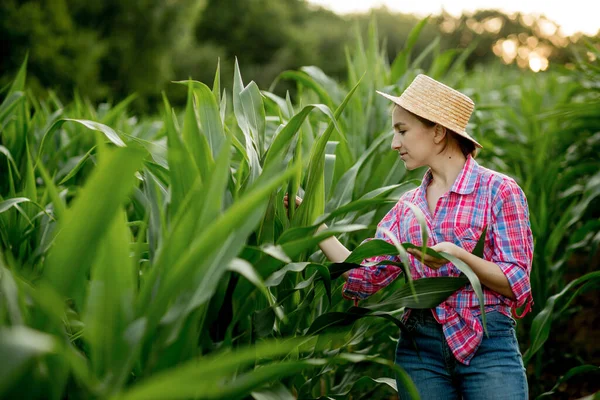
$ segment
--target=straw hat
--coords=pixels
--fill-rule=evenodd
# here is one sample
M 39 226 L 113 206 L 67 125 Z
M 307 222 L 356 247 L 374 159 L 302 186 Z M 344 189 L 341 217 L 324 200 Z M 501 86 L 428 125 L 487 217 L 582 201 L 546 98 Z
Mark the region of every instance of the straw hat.
M 474 102 L 467 96 L 425 75 L 419 74 L 399 98 L 379 91 L 376 92 L 405 109 L 423 118 L 439 124 L 472 141 L 477 147 L 482 148 L 483 147 L 466 132 L 466 127 L 469 119 L 474 109 Z

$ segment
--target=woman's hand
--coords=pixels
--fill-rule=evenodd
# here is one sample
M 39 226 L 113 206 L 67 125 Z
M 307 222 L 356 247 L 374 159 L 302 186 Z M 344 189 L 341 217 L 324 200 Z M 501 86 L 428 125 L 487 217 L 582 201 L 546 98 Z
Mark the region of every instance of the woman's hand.
M 406 251 L 411 254 L 420 261 L 423 260 L 424 264 L 433 269 L 438 269 L 450 261 L 435 257 L 427 254 L 423 254 L 419 249 L 410 248 Z M 431 249 L 439 253 L 444 252 L 449 254 L 458 258 L 461 248 L 453 243 L 449 242 L 441 242 L 431 247 Z
M 289 205 L 288 194 L 286 193 L 283 200 L 285 208 L 288 209 L 289 207 Z M 296 207 L 299 207 L 302 202 L 302 198 L 301 198 L 298 196 L 296 196 L 295 203 L 296 203 Z

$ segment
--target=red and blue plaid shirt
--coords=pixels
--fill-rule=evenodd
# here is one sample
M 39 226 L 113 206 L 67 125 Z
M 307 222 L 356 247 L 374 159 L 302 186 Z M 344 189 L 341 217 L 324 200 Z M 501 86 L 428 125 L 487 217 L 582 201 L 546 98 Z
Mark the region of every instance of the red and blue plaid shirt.
M 434 215 L 429 210 L 426 198 L 426 189 L 432 178 L 431 171 L 427 171 L 419 187 L 404 194 L 378 225 L 375 238 L 390 241 L 384 234 L 385 230 L 392 232 L 401 243 L 408 242 L 421 246 L 422 242 L 420 226 L 413 212 L 403 203 L 408 202 L 417 206 L 425 215 L 428 232 L 428 247 L 444 241 L 452 242 L 472 253 L 483 230 L 487 226 L 483 258 L 498 265 L 506 276 L 517 301 L 512 300 L 483 286 L 483 290 L 486 312 L 496 310 L 510 317 L 512 310 L 529 302 L 524 315 L 532 303 L 529 275 L 531 270 L 533 251 L 533 240 L 526 197 L 514 179 L 481 166 L 469 155 L 465 164 L 450 191 L 443 195 L 438 201 Z M 469 284 L 453 294 L 431 312 L 442 327 L 448 344 L 457 360 L 468 365 L 480 345 L 483 335 L 483 328 L 477 317 L 480 313 L 479 302 L 473 287 Z M 343 291 L 344 297 L 352 299 L 364 299 L 391 283 L 401 272 L 401 268 L 391 265 L 367 266 L 351 270 Z M 413 280 L 425 277 L 458 276 L 461 272 L 449 262 L 437 270 L 428 267 L 409 254 Z M 400 261 L 398 256 L 379 256 L 366 259 L 360 264 L 375 263 L 385 260 Z M 403 315 L 406 321 L 410 310 Z

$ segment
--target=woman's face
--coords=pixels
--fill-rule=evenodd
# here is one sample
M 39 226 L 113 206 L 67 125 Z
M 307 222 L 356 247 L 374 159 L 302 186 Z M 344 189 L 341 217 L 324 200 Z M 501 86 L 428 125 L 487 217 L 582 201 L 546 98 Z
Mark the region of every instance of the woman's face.
M 429 158 L 432 154 L 436 154 L 435 149 L 436 146 L 434 142 L 435 126 L 429 127 L 425 125 L 411 113 L 401 107 L 397 106 L 393 109 L 392 122 L 394 130 L 394 135 L 391 146 L 393 150 L 398 151 L 408 170 L 412 170 L 429 164 Z

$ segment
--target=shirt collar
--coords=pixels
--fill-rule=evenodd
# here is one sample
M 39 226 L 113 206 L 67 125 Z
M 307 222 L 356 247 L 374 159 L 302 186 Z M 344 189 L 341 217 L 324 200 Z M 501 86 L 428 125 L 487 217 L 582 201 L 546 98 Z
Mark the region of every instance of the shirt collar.
M 473 159 L 471 155 L 468 155 L 463 168 L 456 179 L 450 191 L 460 194 L 469 194 L 473 192 L 477 178 L 479 166 L 477 162 Z M 421 185 L 421 190 L 425 191 L 431 181 L 432 177 L 431 169 L 428 169 L 423 178 Z

